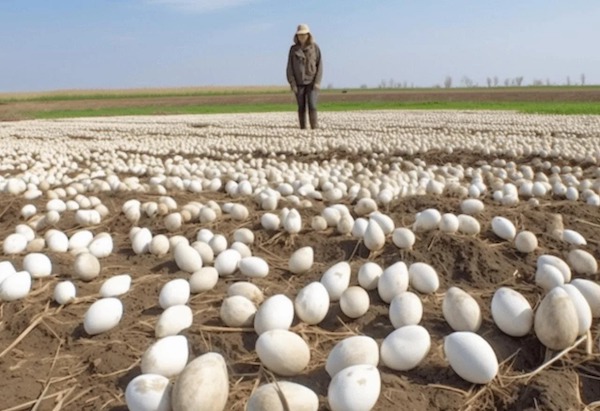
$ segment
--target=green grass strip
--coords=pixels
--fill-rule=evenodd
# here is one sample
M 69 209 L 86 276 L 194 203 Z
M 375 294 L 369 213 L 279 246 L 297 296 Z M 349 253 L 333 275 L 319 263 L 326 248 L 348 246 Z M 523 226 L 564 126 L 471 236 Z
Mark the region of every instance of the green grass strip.
M 572 115 L 577 114 L 585 114 L 600 115 L 600 104 L 584 102 L 447 102 L 392 102 L 369 101 L 365 102 L 324 102 L 319 104 L 319 111 L 389 110 L 511 110 L 525 113 L 558 114 Z M 41 111 L 28 114 L 28 118 L 51 119 L 73 117 L 124 116 L 145 115 L 240 113 L 290 111 L 295 111 L 295 104 L 233 104 L 227 105 L 168 106 L 122 107 L 94 109 L 72 110 Z

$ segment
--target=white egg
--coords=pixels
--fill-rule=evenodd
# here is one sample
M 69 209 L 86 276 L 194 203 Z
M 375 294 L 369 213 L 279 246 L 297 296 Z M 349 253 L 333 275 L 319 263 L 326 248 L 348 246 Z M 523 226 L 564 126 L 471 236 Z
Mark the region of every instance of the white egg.
M 99 293 L 103 297 L 116 297 L 124 294 L 128 292 L 130 288 L 132 280 L 130 274 L 120 274 L 122 275 L 117 275 L 105 280 L 101 287 Z
M 477 334 L 467 331 L 452 333 L 444 339 L 444 352 L 452 368 L 460 377 L 469 382 L 476 384 L 486 384 L 492 381 L 498 373 L 498 361 L 494 351 L 487 341 Z
M 437 229 L 439 224 L 441 220 L 441 216 L 440 212 L 436 209 L 427 209 L 417 214 L 413 228 L 416 231 L 428 231 L 432 230 Z
M 399 261 L 386 268 L 379 278 L 377 287 L 380 298 L 385 302 L 389 304 L 395 296 L 407 290 L 409 282 L 409 276 L 407 267 L 405 263 L 401 261 Z
M 152 254 L 156 256 L 162 256 L 166 255 L 169 251 L 170 247 L 170 243 L 168 237 L 164 235 L 160 234 L 153 237 L 148 246 L 148 251 Z
M 423 307 L 420 299 L 416 294 L 406 291 L 395 296 L 391 301 L 389 309 L 389 317 L 394 328 L 398 328 L 409 325 L 416 325 L 421 321 L 423 313 Z
M 568 229 L 565 229 L 562 234 L 562 239 L 566 242 L 572 245 L 576 246 L 580 246 L 587 245 L 587 241 L 586 240 L 581 234 L 576 231 Z
M 475 299 L 463 290 L 457 287 L 451 287 L 446 293 L 442 305 L 442 310 L 445 319 L 453 330 L 458 331 L 469 331 L 476 332 L 481 325 L 482 321 L 481 311 L 479 305 Z
M 212 264 L 214 261 L 214 252 L 210 246 L 206 243 L 201 241 L 196 241 L 191 244 L 191 247 L 195 249 L 198 253 L 202 259 L 203 265 Z
M 362 216 L 370 214 L 378 209 L 377 203 L 373 199 L 369 198 L 360 198 L 354 207 L 354 211 L 358 216 Z
M 538 242 L 537 238 L 533 232 L 527 231 L 520 231 L 516 236 L 514 240 L 516 249 L 520 252 L 525 253 L 530 253 L 534 251 L 538 246 Z
M 283 218 L 282 224 L 285 231 L 291 234 L 296 234 L 300 232 L 302 227 L 302 221 L 301 217 L 299 213 L 296 209 L 291 209 L 284 220 Z
M 249 247 L 246 244 L 239 242 L 236 241 L 231 244 L 230 248 L 233 250 L 239 251 L 238 252 L 242 258 L 250 257 L 252 256 L 252 252 Z
M 458 215 L 459 226 L 458 231 L 466 235 L 475 235 L 479 234 L 480 230 L 480 225 L 478 221 L 474 217 L 464 214 L 460 214 L 462 215 Z
M 227 366 L 225 360 L 221 354 L 211 352 L 202 355 L 191 361 L 183 370 L 176 379 L 171 395 L 173 411 L 184 411 L 188 410 L 201 411 L 222 411 L 225 409 L 229 394 L 229 378 Z
M 598 264 L 596 260 L 593 255 L 588 252 L 584 250 L 577 249 L 575 250 L 571 250 L 568 255 L 567 260 L 569 264 L 574 271 L 579 274 L 586 274 L 584 275 L 596 274 L 598 270 Z
M 14 267 L 12 263 L 9 261 L 4 261 L 0 262 L 0 284 L 6 278 L 10 275 L 11 275 L 17 272 Z
M 49 249 L 54 252 L 60 253 L 67 252 L 69 247 L 69 240 L 65 233 L 57 230 L 53 230 L 50 235 L 47 235 L 46 239 L 46 243 Z
M 369 220 L 373 220 L 379 224 L 385 236 L 386 235 L 391 234 L 395 228 L 395 224 L 392 218 L 387 215 L 382 213 L 377 210 L 369 215 Z
M 191 326 L 193 321 L 193 314 L 191 308 L 186 305 L 173 305 L 164 310 L 158 319 L 155 328 L 155 335 L 157 338 L 161 338 L 172 335 L 175 335 Z
M 76 289 L 74 284 L 70 281 L 62 281 L 57 283 L 54 289 L 53 296 L 54 299 L 58 304 L 63 305 L 67 304 L 75 300 L 76 296 Z
M 561 287 L 568 293 L 576 310 L 578 318 L 578 335 L 585 335 L 590 328 L 592 324 L 592 312 L 590 306 L 587 301 L 583 295 L 574 285 L 570 284 L 566 284 Z
M 579 290 L 584 297 L 588 303 L 592 312 L 593 319 L 600 317 L 600 285 L 593 281 L 586 279 L 575 279 L 570 282 L 574 286 Z
M 426 329 L 418 325 L 407 325 L 397 329 L 388 335 L 383 341 L 381 347 L 381 358 L 384 365 L 394 370 L 405 371 L 415 368 L 418 364 L 422 362 L 430 350 L 431 342 L 429 334 Z
M 12 255 L 21 253 L 25 251 L 28 242 L 26 236 L 18 233 L 14 233 L 7 236 L 4 241 L 3 246 L 3 251 L 5 255 Z
M 364 218 L 357 218 L 354 222 L 352 227 L 351 234 L 354 238 L 363 238 L 367 228 L 368 224 L 368 220 Z
M 312 267 L 314 260 L 314 252 L 312 247 L 308 246 L 299 249 L 294 252 L 290 257 L 288 265 L 290 271 L 294 274 L 302 274 L 308 272 Z
M 379 278 L 383 272 L 383 269 L 377 264 L 373 262 L 367 262 L 361 266 L 358 272 L 358 282 L 360 286 L 369 291 L 376 289 Z
M 184 279 L 175 279 L 166 283 L 162 288 L 159 295 L 159 305 L 164 309 L 176 305 L 184 305 L 188 302 L 190 295 L 190 285 L 188 281 Z
M 233 274 L 238 268 L 242 258 L 239 252 L 235 250 L 231 249 L 227 249 L 222 252 L 216 257 L 215 261 L 214 266 L 218 272 L 220 277 L 229 276 Z M 263 266 L 257 269 L 262 272 L 260 273 L 264 275 L 264 264 L 258 264 Z M 267 275 L 268 273 L 268 264 L 267 266 Z
M 257 311 L 256 307 L 253 302 L 243 296 L 235 295 L 224 299 L 221 305 L 220 312 L 220 317 L 223 322 L 226 325 L 230 327 L 247 327 L 253 325 L 254 317 Z
M 239 268 L 241 273 L 246 276 L 252 278 L 262 278 L 266 277 L 269 273 L 269 266 L 267 262 L 263 259 L 259 257 L 253 256 L 242 258 L 239 262 Z M 217 259 L 225 253 L 224 251 Z
M 548 264 L 552 265 L 558 269 L 559 269 L 562 274 L 564 278 L 564 283 L 568 283 L 571 279 L 571 270 L 567 263 L 558 257 L 546 254 L 545 254 L 538 257 L 537 262 L 537 268 L 544 264 Z
M 358 318 L 367 313 L 370 303 L 369 295 L 364 289 L 358 286 L 354 286 L 346 289 L 342 294 L 340 298 L 340 308 L 345 315 L 350 318 Z
M 23 269 L 28 272 L 29 272 L 32 278 L 38 278 L 47 277 L 51 275 L 52 271 L 52 264 L 50 258 L 44 254 L 40 253 L 31 253 L 27 254 L 23 260 Z
M 398 248 L 403 249 L 411 249 L 416 241 L 415 234 L 408 228 L 401 227 L 403 228 L 398 228 L 393 231 L 392 236 L 392 241 Z
M 482 201 L 478 199 L 466 199 L 462 201 L 461 205 L 461 209 L 462 213 L 469 215 L 473 215 L 483 211 L 484 207 L 484 205 Z
M 198 271 L 202 268 L 203 264 L 202 258 L 201 258 L 199 253 L 192 247 L 184 243 L 178 243 L 173 250 L 174 258 L 177 265 L 181 270 L 186 272 L 193 273 Z
M 418 262 L 410 265 L 408 270 L 409 276 L 409 284 L 418 291 L 425 294 L 435 293 L 439 287 L 439 280 L 438 275 L 434 268 L 425 263 Z
M 385 244 L 385 235 L 379 223 L 372 219 L 368 223 L 366 230 L 364 234 L 363 239 L 365 246 L 371 251 L 376 251 L 381 249 Z
M 354 411 L 371 410 L 376 404 L 380 395 L 381 385 L 381 378 L 378 369 L 372 365 L 361 364 L 348 367 L 342 370 L 335 375 L 329 384 L 327 397 L 328 403 L 332 411 Z
M 213 251 L 214 255 L 218 255 L 227 249 L 228 243 L 226 237 L 221 234 L 215 234 L 210 240 L 208 243 L 211 248 Z
M 190 284 L 190 292 L 194 294 L 204 291 L 212 290 L 216 285 L 218 281 L 219 277 L 218 272 L 214 267 L 202 267 L 201 269 L 193 273 L 188 280 Z
M 277 382 L 265 384 L 260 386 L 251 394 L 245 409 L 247 411 L 284 411 L 288 410 L 307 411 L 317 411 L 319 407 L 319 401 L 318 397 L 311 389 L 299 384 L 287 381 L 277 381 Z
M 543 298 L 536 311 L 534 321 L 534 327 L 535 333 L 542 344 L 551 349 L 556 350 L 561 350 L 573 344 L 577 337 L 579 329 L 579 324 L 578 315 L 575 306 L 568 293 L 562 287 L 555 287 Z
M 26 297 L 29 293 L 31 289 L 31 275 L 26 271 L 20 271 L 8 275 L 0 284 L 0 301 L 14 301 Z
M 513 240 L 516 234 L 516 229 L 513 223 L 509 220 L 503 217 L 497 216 L 493 218 L 491 223 L 493 232 L 499 237 L 505 240 L 509 240 L 509 241 Z
M 88 230 L 81 230 L 74 233 L 69 239 L 69 249 L 71 250 L 76 249 L 87 248 L 93 240 L 94 236 L 92 232 Z
M 542 288 L 547 292 L 553 288 L 564 284 L 564 277 L 560 270 L 556 266 L 549 264 L 542 264 L 538 266 L 535 275 L 535 283 Z
M 291 325 L 294 315 L 294 305 L 288 297 L 282 294 L 277 294 L 268 298 L 261 304 L 256 313 L 254 319 L 254 327 L 257 334 L 261 334 L 269 330 L 278 329 L 288 330 Z
M 251 301 L 255 304 L 260 304 L 264 299 L 263 293 L 256 285 L 249 282 L 243 281 L 239 281 L 230 285 L 227 290 L 227 295 L 228 297 L 239 295 L 244 297 Z
M 239 228 L 234 232 L 233 237 L 234 241 L 236 241 L 249 245 L 253 243 L 255 239 L 254 233 L 249 229 L 247 228 Z
M 329 308 L 330 298 L 326 288 L 321 282 L 312 282 L 300 290 L 294 301 L 295 312 L 299 319 L 307 324 L 314 325 L 322 321 L 327 315 Z
M 343 261 L 335 264 L 325 271 L 320 280 L 327 290 L 331 301 L 338 301 L 344 291 L 348 288 L 350 280 L 351 268 L 347 262 Z
M 372 338 L 368 336 L 357 335 L 345 338 L 336 344 L 330 352 L 327 358 L 325 368 L 330 377 L 334 377 L 337 373 L 350 366 L 364 364 L 377 366 L 379 362 L 379 347 L 376 341 Z
M 98 258 L 103 258 L 108 256 L 112 253 L 113 247 L 113 241 L 111 236 L 107 233 L 99 233 L 91 242 L 88 247 L 89 253 L 93 255 Z
M 439 224 L 439 228 L 442 232 L 449 233 L 454 233 L 458 231 L 459 223 L 458 217 L 451 213 L 444 213 L 441 217 Z
M 110 297 L 112 298 L 103 298 L 96 301 L 89 307 L 84 317 L 84 328 L 87 334 L 94 335 L 106 332 L 117 326 L 122 318 L 123 312 L 123 305 L 119 299 Z
M 268 231 L 274 231 L 278 229 L 279 229 L 281 223 L 280 218 L 276 215 L 272 213 L 266 213 L 262 215 L 261 220 L 261 224 L 264 229 Z
M 255 349 L 258 356 L 263 365 L 270 370 L 282 376 L 292 376 L 300 374 L 307 366 L 310 360 L 310 351 L 307 343 L 298 335 L 292 332 L 281 329 L 272 329 L 261 334 L 257 340 Z
M 187 364 L 188 356 L 188 342 L 186 336 L 176 335 L 162 338 L 153 343 L 144 353 L 141 360 L 141 370 L 143 374 L 156 374 L 171 378 L 176 376 L 182 372 Z
M 99 261 L 95 256 L 90 253 L 83 252 L 79 254 L 75 257 L 74 266 L 74 272 L 76 278 L 84 281 L 90 281 L 99 276 L 101 269 L 101 265 Z
M 491 311 L 494 322 L 500 330 L 509 335 L 515 337 L 521 337 L 528 334 L 533 324 L 533 311 L 528 301 L 523 295 L 516 291 L 506 287 L 500 287 L 494 294 L 491 304 Z
M 125 399 L 127 406 L 130 411 L 146 411 L 150 410 L 157 411 L 171 411 L 171 386 L 168 378 L 160 375 L 152 374 L 142 374 L 130 381 L 126 388 L 125 395 Z

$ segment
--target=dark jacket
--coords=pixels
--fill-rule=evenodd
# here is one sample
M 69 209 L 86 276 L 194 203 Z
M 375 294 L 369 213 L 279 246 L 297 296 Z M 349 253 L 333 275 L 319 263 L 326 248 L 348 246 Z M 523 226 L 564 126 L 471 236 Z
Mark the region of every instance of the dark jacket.
M 316 84 L 320 86 L 323 72 L 323 66 L 320 49 L 311 36 L 303 48 L 295 36 L 295 44 L 290 49 L 288 58 L 287 73 L 287 80 L 292 88 L 299 85 Z

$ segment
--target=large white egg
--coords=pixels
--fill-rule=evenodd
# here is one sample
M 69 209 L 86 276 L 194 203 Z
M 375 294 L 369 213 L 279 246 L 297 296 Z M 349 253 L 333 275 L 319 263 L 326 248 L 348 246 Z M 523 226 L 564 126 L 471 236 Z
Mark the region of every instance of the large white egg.
M 188 357 L 188 342 L 186 336 L 177 335 L 162 338 L 153 343 L 144 353 L 141 360 L 141 370 L 143 374 L 156 374 L 171 378 L 176 376 L 183 371 L 187 363 Z
M 295 312 L 299 319 L 308 324 L 312 325 L 317 324 L 323 320 L 328 313 L 330 301 L 329 294 L 324 285 L 320 282 L 312 282 L 300 290 L 294 301 Z
M 206 243 L 201 241 L 194 241 L 191 245 L 198 253 L 202 260 L 203 264 L 212 264 L 214 261 L 214 252 L 212 248 Z
M 111 236 L 107 233 L 100 233 L 96 235 L 88 247 L 89 253 L 93 255 L 98 258 L 103 258 L 109 256 L 112 252 L 114 244 Z
M 290 257 L 288 265 L 291 273 L 298 274 L 303 274 L 311 269 L 314 261 L 314 252 L 312 247 L 307 246 L 299 249 L 294 252 Z
M 596 274 L 598 270 L 598 265 L 596 260 L 593 255 L 588 252 L 584 250 L 576 249 L 569 252 L 567 260 L 569 264 L 576 273 L 581 274 L 587 275 Z
M 421 321 L 423 313 L 423 307 L 420 299 L 416 294 L 406 291 L 395 296 L 390 303 L 389 312 L 389 317 L 394 328 L 398 328 L 409 325 L 416 325 Z
M 478 199 L 466 199 L 462 201 L 461 206 L 461 212 L 468 215 L 473 215 L 483 211 L 484 207 L 484 205 L 482 201 Z
M 409 284 L 418 291 L 425 294 L 430 294 L 436 292 L 439 287 L 439 279 L 437 273 L 433 267 L 425 263 L 418 262 L 410 265 L 408 270 L 409 276 Z
M 592 314 L 593 318 L 596 318 L 600 317 L 600 285 L 593 281 L 586 279 L 575 279 L 570 282 L 574 286 L 579 290 L 589 304 Z
M 54 289 L 53 297 L 56 302 L 61 305 L 67 304 L 75 300 L 76 296 L 76 288 L 74 284 L 70 281 L 62 281 L 57 283 Z
M 94 236 L 92 232 L 88 230 L 80 230 L 71 235 L 69 239 L 69 248 L 70 250 L 87 248 L 93 240 Z
M 361 287 L 368 291 L 376 289 L 379 278 L 383 272 L 383 270 L 377 263 L 371 262 L 367 262 L 361 266 L 358 272 L 358 282 Z
M 427 209 L 417 214 L 413 228 L 416 231 L 428 231 L 432 230 L 437 229 L 439 224 L 441 220 L 441 216 L 440 212 L 436 209 Z
M 127 406 L 130 411 L 171 411 L 171 387 L 169 379 L 163 376 L 154 374 L 142 374 L 131 380 L 127 386 L 125 393 L 125 399 Z
M 494 322 L 500 330 L 509 335 L 515 337 L 522 337 L 529 333 L 533 324 L 533 311 L 528 301 L 523 295 L 516 291 L 506 287 L 500 287 L 494 294 L 491 304 L 491 311 Z
M 370 303 L 369 295 L 364 289 L 358 286 L 352 286 L 345 290 L 340 298 L 340 308 L 345 315 L 350 318 L 358 318 L 367 313 Z
M 442 232 L 449 233 L 454 233 L 458 231 L 459 224 L 458 217 L 450 212 L 443 214 L 439 223 L 439 228 Z
M 338 372 L 350 366 L 362 364 L 367 364 L 377 366 L 379 362 L 379 347 L 377 343 L 372 337 L 359 335 L 346 338 L 336 344 L 327 357 L 325 368 L 330 377 L 334 377 Z
M 509 220 L 503 217 L 497 216 L 493 218 L 491 223 L 493 232 L 499 237 L 505 240 L 509 240 L 509 241 L 513 240 L 516 234 L 516 229 L 513 223 Z
M 370 220 L 372 220 L 378 223 L 383 231 L 384 235 L 390 234 L 394 231 L 395 227 L 395 223 L 391 217 L 378 211 L 375 211 L 369 215 Z
M 203 264 L 202 258 L 198 252 L 192 247 L 188 245 L 183 243 L 178 243 L 175 247 L 173 251 L 175 261 L 177 265 L 181 270 L 186 272 L 193 273 L 198 271 L 202 268 Z
M 93 303 L 88 309 L 84 317 L 84 328 L 87 334 L 94 335 L 106 332 L 117 326 L 122 318 L 123 312 L 123 305 L 119 299 L 110 297 L 112 298 L 102 298 Z
M 100 262 L 97 257 L 90 253 L 84 252 L 79 254 L 75 257 L 74 266 L 74 271 L 76 278 L 80 279 L 84 281 L 90 281 L 99 276 L 101 268 Z
M 165 235 L 161 234 L 153 237 L 148 247 L 148 251 L 152 254 L 156 256 L 161 256 L 165 255 L 169 252 L 170 246 L 169 238 Z
M 270 370 L 282 376 L 291 376 L 300 374 L 307 366 L 310 360 L 310 351 L 307 343 L 298 335 L 287 330 L 279 329 L 272 329 L 261 334 L 256 342 L 256 351 L 261 362 Z
M 149 252 L 150 245 L 152 241 L 152 234 L 149 229 L 144 227 L 136 231 L 132 238 L 132 248 L 135 254 L 139 255 Z
M 102 285 L 100 289 L 99 294 L 103 297 L 116 297 L 124 294 L 128 292 L 130 288 L 131 284 L 131 276 L 128 274 L 120 274 L 112 277 L 106 280 Z
M 9 275 L 0 283 L 0 301 L 14 301 L 26 297 L 29 293 L 31 289 L 31 275 L 26 271 L 20 271 Z
M 578 315 L 575 306 L 568 293 L 562 287 L 555 287 L 543 298 L 536 311 L 534 321 L 534 328 L 536 335 L 542 344 L 551 349 L 556 350 L 561 350 L 573 344 L 577 337 L 579 329 L 579 324 Z
M 487 341 L 477 334 L 467 331 L 452 333 L 444 339 L 444 352 L 452 368 L 460 377 L 469 382 L 476 384 L 486 384 L 492 381 L 498 373 L 498 361 L 494 351 Z
M 12 255 L 21 253 L 25 251 L 28 242 L 26 236 L 22 234 L 18 233 L 14 233 L 7 236 L 4 241 L 3 246 L 3 251 L 5 255 Z
M 381 385 L 381 378 L 378 369 L 374 365 L 362 364 L 348 367 L 342 370 L 335 375 L 329 384 L 327 397 L 328 403 L 332 411 L 356 411 L 371 410 L 376 404 L 380 395 Z
M 50 258 L 44 254 L 40 253 L 31 253 L 26 255 L 23 261 L 23 269 L 28 272 L 29 272 L 32 278 L 38 278 L 47 277 L 51 275 L 52 271 L 52 264 Z
M 241 242 L 247 245 L 249 245 L 253 243 L 255 238 L 254 234 L 250 229 L 246 228 L 240 228 L 234 231 L 233 237 L 234 241 Z
M 371 251 L 376 251 L 381 249 L 385 244 L 385 235 L 379 223 L 372 219 L 370 219 L 367 226 L 366 230 L 363 236 L 363 240 L 366 247 Z
M 224 299 L 221 305 L 220 312 L 220 318 L 228 327 L 244 327 L 251 326 L 253 323 L 254 317 L 257 310 L 255 305 L 244 296 L 236 295 Z
M 457 216 L 459 223 L 458 231 L 466 235 L 476 235 L 480 233 L 480 224 L 477 219 L 469 215 L 461 214 Z
M 190 296 L 190 285 L 188 281 L 184 279 L 175 279 L 166 283 L 162 288 L 159 295 L 159 305 L 164 309 L 176 305 L 186 305 Z
M 592 324 L 592 312 L 590 307 L 587 301 L 583 295 L 574 285 L 570 284 L 566 284 L 561 287 L 568 293 L 576 310 L 578 318 L 578 335 L 584 335 L 590 328 Z
M 256 313 L 254 319 L 254 327 L 257 334 L 261 334 L 269 330 L 278 329 L 288 330 L 291 325 L 294 315 L 294 305 L 288 297 L 282 294 L 278 294 L 268 298 L 261 304 Z
M 246 276 L 252 278 L 263 278 L 267 276 L 269 272 L 269 265 L 265 260 L 260 257 L 252 256 L 242 258 L 239 262 L 239 268 L 241 273 Z
M 227 249 L 220 253 L 215 259 L 214 266 L 218 272 L 220 277 L 229 276 L 233 274 L 238 268 L 240 262 L 242 258 L 239 252 L 233 249 Z M 259 267 L 259 270 L 264 272 L 264 264 L 262 270 Z
M 514 240 L 516 249 L 520 252 L 525 253 L 530 253 L 534 251 L 538 246 L 538 242 L 537 238 L 533 232 L 527 231 L 520 231 L 516 236 Z
M 191 326 L 193 321 L 193 314 L 191 308 L 186 305 L 173 305 L 164 310 L 160 316 L 155 326 L 155 335 L 157 338 L 161 338 L 172 335 L 175 335 Z
M 191 361 L 179 375 L 176 380 L 171 394 L 173 411 L 220 411 L 224 410 L 228 399 L 229 391 L 229 378 L 226 361 L 221 354 L 211 352 L 202 355 Z
M 349 263 L 343 261 L 335 264 L 325 271 L 321 278 L 321 282 L 327 290 L 331 301 L 338 301 L 343 293 L 349 286 L 351 270 Z
M 549 291 L 556 286 L 560 286 L 564 284 L 564 277 L 562 273 L 556 266 L 549 264 L 538 264 L 534 279 L 536 284 L 537 285 L 544 289 L 545 293 Z
M 202 267 L 201 269 L 193 273 L 192 274 L 189 279 L 190 287 L 190 292 L 195 294 L 203 291 L 207 291 L 213 289 L 218 282 L 219 276 L 217 270 L 213 267 Z
M 379 278 L 377 287 L 379 296 L 384 302 L 389 303 L 397 295 L 407 290 L 409 282 L 409 276 L 407 267 L 405 263 L 401 261 L 399 261 L 386 268 Z
M 383 341 L 381 347 L 381 357 L 382 363 L 393 370 L 406 371 L 414 368 L 423 361 L 430 349 L 431 341 L 429 334 L 426 329 L 418 325 L 408 325 L 399 328 L 388 335 Z
M 475 299 L 463 290 L 457 287 L 451 287 L 446 293 L 442 305 L 442 309 L 444 317 L 452 329 L 456 331 L 469 331 L 476 332 L 481 325 L 482 321 L 481 311 L 479 305 Z
M 0 262 L 0 285 L 4 279 L 13 274 L 17 272 L 14 267 L 12 263 L 9 261 L 4 261 Z
M 572 245 L 576 246 L 580 246 L 587 245 L 587 242 L 585 238 L 578 232 L 573 230 L 568 229 L 564 229 L 562 235 L 562 239 L 566 242 Z
M 300 384 L 287 381 L 279 381 L 262 385 L 255 390 L 251 395 L 245 409 L 247 411 L 317 411 L 319 407 L 319 400 L 317 395 L 310 389 Z

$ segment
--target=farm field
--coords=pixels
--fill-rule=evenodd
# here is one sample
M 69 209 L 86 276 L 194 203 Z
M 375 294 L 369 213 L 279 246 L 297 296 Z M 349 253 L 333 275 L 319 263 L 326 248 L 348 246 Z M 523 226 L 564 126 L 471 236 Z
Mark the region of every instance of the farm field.
M 255 88 L 205 88 L 120 90 L 92 91 L 82 90 L 39 93 L 0 93 L 0 121 L 40 118 L 52 118 L 131 115 L 194 114 L 288 111 L 293 110 L 295 106 L 293 95 L 285 88 L 277 87 Z M 373 89 L 323 90 L 320 96 L 320 109 L 330 111 L 339 111 L 373 109 L 478 109 L 511 110 L 534 113 L 559 114 L 600 114 L 600 86 L 575 87 L 555 87 L 483 88 L 457 89 Z
M 202 276 L 175 257 L 178 241 L 195 245 L 204 267 L 217 267 L 220 275 L 214 286 L 194 290 L 180 303 L 192 309 L 192 324 L 177 333 L 184 337 L 188 362 L 208 352 L 221 353 L 227 365 L 228 392 L 225 409 L 242 410 L 258 386 L 280 380 L 303 384 L 317 395 L 320 409 L 329 409 L 327 359 L 336 343 L 360 334 L 375 339 L 378 349 L 396 328 L 390 318 L 390 300 L 408 289 L 423 304 L 420 324 L 430 337 L 430 347 L 419 339 L 423 352 L 413 369 L 394 370 L 389 356 L 375 360 L 381 384 L 373 409 L 460 410 L 502 409 L 591 410 L 600 407 L 600 373 L 598 320 L 600 309 L 597 262 L 600 257 L 600 115 L 544 115 L 508 111 L 380 110 L 320 113 L 320 130 L 297 130 L 295 112 L 289 112 L 186 115 L 108 117 L 0 122 L 0 240 L 3 250 L 0 260 L 21 273 L 27 254 L 42 253 L 51 260 L 51 272 L 35 275 L 28 290 L 8 302 L 7 265 L 0 266 L 0 390 L 2 410 L 127 410 L 125 393 L 130 382 L 151 367 L 143 358 L 158 340 L 155 328 L 163 311 L 162 286 L 178 278 L 195 287 Z M 266 367 L 255 349 L 259 337 L 252 321 L 234 327 L 223 322 L 221 309 L 232 284 L 247 280 L 261 291 L 252 295 L 254 308 L 282 293 L 293 303 L 301 290 L 313 282 L 327 283 L 322 275 L 340 262 L 351 271 L 340 287 L 362 286 L 370 300 L 368 311 L 354 319 L 342 310 L 337 291 L 327 288 L 330 301 L 323 318 L 312 326 L 300 318 L 297 306 L 289 329 L 305 342 L 311 355 L 308 363 L 287 377 Z M 40 113 L 140 109 L 212 105 L 293 106 L 285 90 L 264 93 L 102 98 L 1 100 L 1 121 L 44 117 Z M 391 101 L 493 104 L 518 102 L 596 106 L 600 98 L 599 88 L 580 90 L 431 91 L 426 99 L 422 93 L 356 91 L 322 93 L 322 104 L 386 104 Z M 443 311 L 449 288 L 458 287 L 470 295 L 478 308 L 450 310 L 462 314 L 495 354 L 481 357 L 465 343 L 463 353 L 450 360 L 444 342 L 454 331 Z M 122 274 L 131 276 L 131 287 L 119 296 L 123 313 L 116 326 L 91 336 L 83 320 L 106 280 Z M 502 286 L 520 293 L 533 310 L 527 331 L 518 337 L 507 335 L 494 320 L 511 310 L 491 312 L 492 298 Z M 217 257 L 225 250 L 210 236 L 220 236 L 235 263 L 247 251 L 268 264 L 268 274 L 236 266 L 231 273 L 222 268 Z M 569 307 L 543 315 L 551 300 L 545 297 L 570 280 L 583 298 L 561 301 Z M 292 274 L 289 260 L 302 247 L 312 247 L 314 261 L 305 272 Z M 454 366 L 468 363 L 478 375 L 498 367 L 486 384 L 475 384 L 460 376 Z M 84 279 L 77 264 L 78 255 L 91 253 L 100 262 L 100 272 Z M 56 284 L 69 280 L 76 286 L 77 297 L 64 306 L 54 300 Z M 414 263 L 428 263 L 436 272 L 423 287 L 411 268 Z M 358 277 L 367 262 L 382 268 L 369 287 Z M 377 279 L 398 275 L 407 281 L 404 285 L 377 286 Z M 151 238 L 166 236 L 170 248 L 163 253 L 151 248 Z M 562 341 L 559 348 L 547 349 L 540 327 Z M 415 232 L 414 245 L 398 244 L 401 227 Z M 161 354 L 170 365 L 181 360 L 182 350 L 170 349 Z M 68 240 L 87 230 L 83 246 Z M 594 317 L 586 329 L 579 307 Z M 542 264 L 548 254 L 567 262 Z M 548 264 L 558 275 L 545 277 Z M 425 215 L 434 215 L 432 225 L 425 222 Z M 374 395 L 355 390 L 362 399 Z M 99 251 L 109 237 L 110 248 Z M 515 316 L 510 323 L 524 322 Z

